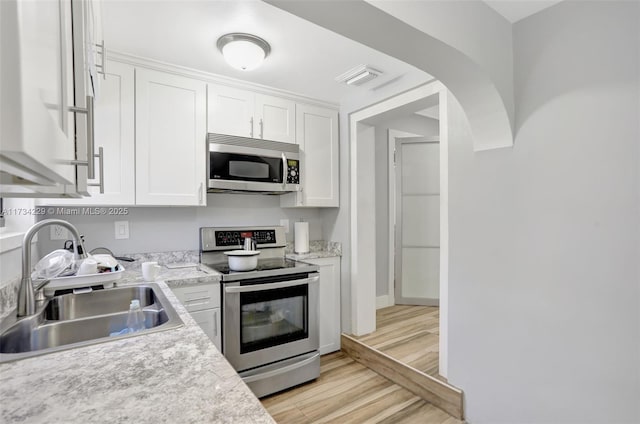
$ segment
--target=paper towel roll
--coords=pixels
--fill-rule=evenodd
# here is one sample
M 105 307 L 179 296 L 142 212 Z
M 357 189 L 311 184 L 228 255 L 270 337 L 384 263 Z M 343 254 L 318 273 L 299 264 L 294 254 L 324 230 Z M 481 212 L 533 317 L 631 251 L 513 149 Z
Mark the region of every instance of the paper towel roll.
M 294 222 L 294 249 L 295 253 L 309 253 L 309 222 Z

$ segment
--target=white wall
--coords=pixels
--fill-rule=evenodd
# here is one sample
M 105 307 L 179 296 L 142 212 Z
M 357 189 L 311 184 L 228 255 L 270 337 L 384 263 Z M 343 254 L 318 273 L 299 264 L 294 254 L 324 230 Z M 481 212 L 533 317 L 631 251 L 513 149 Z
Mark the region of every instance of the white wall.
M 437 120 L 414 114 L 392 119 L 377 121 L 375 127 L 375 155 L 376 227 L 376 297 L 388 295 L 389 273 L 389 251 L 393 245 L 393 240 L 389 240 L 389 211 L 388 136 L 388 129 L 394 129 L 424 136 L 438 135 L 438 124 Z
M 280 225 L 280 219 L 289 219 L 290 232 L 286 235 L 288 240 L 293 240 L 293 222 L 302 219 L 309 222 L 311 240 L 323 239 L 321 215 L 318 208 L 300 209 L 281 209 L 279 204 L 280 200 L 278 196 L 264 195 L 220 194 L 207 195 L 207 207 L 137 207 L 129 208 L 129 214 L 125 216 L 46 216 L 65 219 L 75 225 L 84 236 L 87 249 L 98 247 L 107 247 L 117 254 L 130 253 L 159 252 L 177 250 L 198 250 L 199 234 L 198 228 L 205 226 Z M 114 236 L 114 221 L 129 221 L 130 238 L 125 240 L 116 240 Z M 61 247 L 62 241 L 50 241 L 48 232 L 41 237 L 42 253 Z
M 458 110 L 451 110 L 450 169 L 449 382 L 464 389 L 467 418 L 471 423 L 640 423 L 640 260 L 639 51 L 640 5 L 636 2 L 564 2 L 515 24 L 514 31 L 517 132 L 514 148 L 473 154 L 468 125 Z

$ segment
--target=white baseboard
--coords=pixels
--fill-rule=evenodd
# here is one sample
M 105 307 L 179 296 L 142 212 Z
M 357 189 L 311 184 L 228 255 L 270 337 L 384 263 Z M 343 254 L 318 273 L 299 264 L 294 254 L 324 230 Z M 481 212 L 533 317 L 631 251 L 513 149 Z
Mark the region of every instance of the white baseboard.
M 376 309 L 384 308 L 385 307 L 391 306 L 394 304 L 393 303 L 390 298 L 389 295 L 382 295 L 384 296 L 380 296 L 376 297 Z

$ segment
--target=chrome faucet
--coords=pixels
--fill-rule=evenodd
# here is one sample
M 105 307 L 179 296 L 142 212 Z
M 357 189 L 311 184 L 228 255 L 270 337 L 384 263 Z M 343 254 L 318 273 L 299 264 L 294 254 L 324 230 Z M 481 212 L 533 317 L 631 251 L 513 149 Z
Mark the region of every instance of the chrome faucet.
M 58 225 L 67 229 L 71 234 L 74 241 L 74 253 L 76 259 L 83 259 L 87 257 L 82 240 L 77 230 L 73 225 L 66 221 L 58 219 L 48 219 L 39 222 L 30 227 L 25 234 L 22 244 L 22 277 L 18 295 L 17 317 L 21 317 L 33 315 L 35 311 L 36 292 L 46 285 L 48 280 L 43 281 L 34 290 L 31 274 L 32 267 L 31 264 L 31 243 L 33 237 L 41 228 L 52 225 Z M 78 246 L 83 247 L 80 251 L 84 253 L 79 253 Z

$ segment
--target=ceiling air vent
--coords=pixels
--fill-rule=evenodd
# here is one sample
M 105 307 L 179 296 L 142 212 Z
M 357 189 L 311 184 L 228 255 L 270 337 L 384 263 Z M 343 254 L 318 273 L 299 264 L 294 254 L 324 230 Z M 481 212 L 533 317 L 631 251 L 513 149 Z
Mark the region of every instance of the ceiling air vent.
M 366 65 L 358 65 L 358 66 L 346 72 L 335 78 L 336 81 L 340 83 L 344 82 L 348 85 L 356 86 L 360 86 L 374 79 L 383 73 L 382 72 Z

